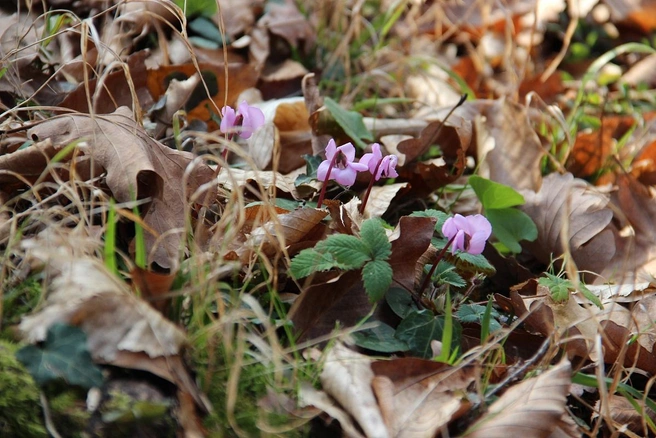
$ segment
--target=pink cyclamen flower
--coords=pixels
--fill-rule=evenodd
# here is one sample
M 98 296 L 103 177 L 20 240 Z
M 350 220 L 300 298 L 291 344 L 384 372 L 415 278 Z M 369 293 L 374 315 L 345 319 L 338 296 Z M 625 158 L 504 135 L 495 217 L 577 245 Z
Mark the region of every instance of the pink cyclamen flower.
M 332 138 L 325 149 L 326 159 L 320 165 L 317 170 L 317 179 L 325 182 L 329 171 L 330 170 L 330 179 L 336 181 L 340 184 L 346 186 L 352 186 L 355 182 L 358 171 L 359 172 L 367 170 L 367 165 L 360 163 L 355 163 L 355 148 L 350 142 L 338 147 Z M 333 162 L 335 158 L 334 167 L 330 169 Z
M 238 109 L 243 118 L 242 129 L 240 135 L 243 139 L 249 139 L 253 132 L 263 126 L 265 122 L 265 117 L 262 111 L 258 108 L 250 105 L 245 101 L 239 104 Z
M 451 249 L 454 253 L 459 250 L 475 255 L 482 253 L 487 239 L 491 236 L 492 228 L 490 222 L 483 216 L 479 214 L 465 217 L 457 213 L 455 216 L 446 220 L 442 228 L 442 232 L 446 238 L 453 241 Z
M 372 146 L 372 152 L 363 155 L 359 162 L 368 166 L 369 171 L 373 176 L 375 181 L 378 181 L 381 177 L 390 178 L 394 178 L 398 177 L 398 173 L 396 172 L 395 167 L 398 162 L 398 158 L 394 155 L 388 155 L 383 157 L 378 143 L 374 143 Z
M 250 105 L 245 101 L 239 104 L 237 113 L 231 106 L 226 106 L 221 109 L 222 119 L 220 125 L 220 130 L 224 133 L 233 133 L 238 131 L 240 136 L 245 139 L 250 138 L 254 131 L 264 125 L 265 119 L 263 112 L 258 108 Z

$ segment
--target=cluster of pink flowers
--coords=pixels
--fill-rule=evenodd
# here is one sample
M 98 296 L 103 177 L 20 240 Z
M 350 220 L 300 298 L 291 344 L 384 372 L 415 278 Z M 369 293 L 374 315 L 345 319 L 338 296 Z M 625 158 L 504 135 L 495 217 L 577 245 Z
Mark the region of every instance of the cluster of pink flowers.
M 317 179 L 324 182 L 330 180 L 334 180 L 340 184 L 346 186 L 352 186 L 355 182 L 357 173 L 368 170 L 372 175 L 374 180 L 378 181 L 381 177 L 390 178 L 398 177 L 395 167 L 399 159 L 394 155 L 390 155 L 383 157 L 378 143 L 372 144 L 372 152 L 363 155 L 359 162 L 355 162 L 355 148 L 350 142 L 337 147 L 335 142 L 332 138 L 325 149 L 326 159 L 320 165 L 317 171 Z

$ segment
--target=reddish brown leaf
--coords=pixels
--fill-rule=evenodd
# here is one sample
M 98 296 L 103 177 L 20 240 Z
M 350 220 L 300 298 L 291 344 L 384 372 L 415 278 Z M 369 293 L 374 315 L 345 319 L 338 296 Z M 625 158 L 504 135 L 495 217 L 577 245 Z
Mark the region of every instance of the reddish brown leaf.
M 148 302 L 161 313 L 166 316 L 171 303 L 171 297 L 167 295 L 176 277 L 177 273 L 166 274 L 149 271 L 135 266 L 130 272 L 130 276 L 132 280 L 132 286 L 141 294 L 141 298 Z
M 393 280 L 407 290 L 414 291 L 415 285 L 418 281 L 423 271 L 423 266 L 418 263 L 421 257 L 429 248 L 434 231 L 435 223 L 435 218 L 409 217 L 402 217 L 399 223 L 400 232 L 400 236 L 392 242 L 392 253 L 389 261 L 394 273 Z

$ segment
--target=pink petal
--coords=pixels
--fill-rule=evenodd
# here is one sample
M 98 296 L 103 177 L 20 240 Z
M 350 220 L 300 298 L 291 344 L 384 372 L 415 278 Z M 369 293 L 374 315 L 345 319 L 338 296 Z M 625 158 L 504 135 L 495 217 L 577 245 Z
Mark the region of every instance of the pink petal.
M 452 238 L 457 234 L 458 230 L 457 226 L 453 218 L 448 218 L 443 225 L 442 230 L 442 232 L 445 237 L 450 240 Z
M 325 183 L 326 179 L 327 173 L 330 166 L 330 160 L 325 160 L 320 163 L 320 164 L 317 170 L 317 179 L 320 181 L 324 181 Z M 333 172 L 331 172 L 331 176 L 333 176 Z
M 486 242 L 488 237 L 481 233 L 475 233 L 470 239 L 469 244 L 469 248 L 465 250 L 472 255 L 477 255 L 482 253 L 485 247 Z
M 475 235 L 479 233 L 484 236 L 484 240 L 487 240 L 491 234 L 492 228 L 490 223 L 483 215 L 477 214 L 478 215 L 469 216 L 467 217 L 472 233 L 470 234 Z
M 349 166 L 348 165 L 345 169 L 333 168 L 331 175 L 331 179 L 333 179 L 342 185 L 348 187 L 352 186 L 355 182 L 357 174 L 357 171 Z
M 250 137 L 254 131 L 258 129 L 264 125 L 265 119 L 263 112 L 258 108 L 253 106 L 249 106 L 245 101 L 240 104 L 239 109 L 243 117 L 241 137 L 246 139 Z
M 355 157 L 355 147 L 349 142 L 350 143 L 346 143 L 338 148 L 344 155 L 349 163 L 354 161 Z
M 221 118 L 220 128 L 221 132 L 226 133 L 233 131 L 237 117 L 235 111 L 232 107 L 228 106 L 224 106 L 221 110 L 222 120 Z
M 332 160 L 336 152 L 337 148 L 334 139 L 330 139 L 325 149 L 325 155 L 328 161 Z
M 459 231 L 458 231 L 452 245 L 452 252 L 454 253 L 459 250 L 465 250 L 465 233 L 461 230 Z

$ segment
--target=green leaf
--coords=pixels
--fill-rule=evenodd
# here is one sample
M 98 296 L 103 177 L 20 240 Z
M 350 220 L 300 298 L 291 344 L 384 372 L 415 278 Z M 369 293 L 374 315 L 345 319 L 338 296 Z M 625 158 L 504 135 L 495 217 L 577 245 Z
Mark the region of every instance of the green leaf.
M 321 253 L 312 248 L 307 249 L 303 250 L 293 258 L 290 267 L 290 271 L 295 278 L 302 278 L 310 275 L 316 272 L 330 270 L 338 265 L 330 253 Z
M 387 237 L 387 235 L 381 221 L 377 219 L 368 219 L 362 223 L 360 232 L 362 241 L 369 249 L 373 260 L 387 260 L 391 254 L 391 248 L 392 246 Z
M 579 288 L 578 288 L 582 295 L 592 302 L 594 304 L 601 309 L 603 309 L 603 305 L 601 301 L 597 295 L 596 295 L 586 287 L 583 283 L 579 283 Z
M 174 3 L 182 9 L 185 13 L 186 17 L 201 15 L 208 17 L 212 17 L 217 11 L 217 6 L 215 0 L 174 0 Z
M 402 288 L 394 287 L 389 289 L 385 296 L 388 304 L 395 314 L 402 318 L 406 317 L 410 312 L 418 310 L 417 306 L 409 292 Z
M 414 355 L 424 358 L 431 358 L 433 354 L 429 343 L 433 340 L 441 341 L 444 329 L 445 321 L 443 316 L 435 316 L 428 309 L 412 312 L 398 325 L 395 335 L 398 339 L 407 343 L 410 350 Z M 452 347 L 456 348 L 459 344 L 461 329 L 460 325 L 455 320 L 453 326 L 454 332 L 452 343 Z
M 462 322 L 467 323 L 477 323 L 482 324 L 487 307 L 477 304 L 464 304 L 459 307 L 456 313 L 457 318 Z M 493 307 L 490 312 L 492 317 L 489 322 L 489 332 L 491 333 L 502 328 L 501 324 L 498 322 L 499 314 Z
M 570 291 L 574 290 L 574 286 L 569 279 L 563 278 L 547 273 L 545 273 L 546 277 L 541 277 L 538 281 L 539 284 L 548 287 L 552 295 L 553 300 L 558 303 L 568 302 L 569 296 Z
M 99 367 L 95 365 L 88 350 L 86 335 L 80 328 L 56 322 L 48 330 L 46 339 L 41 348 L 31 345 L 25 346 L 16 352 L 17 359 L 23 363 L 38 384 L 42 386 L 51 381 L 59 379 L 63 379 L 70 384 L 85 388 L 98 387 L 103 384 L 103 376 Z
M 329 252 L 337 262 L 344 269 L 358 269 L 366 262 L 371 260 L 368 247 L 360 240 L 356 236 L 341 234 L 336 234 L 330 236 L 326 239 L 317 243 L 315 249 L 320 252 Z
M 538 237 L 537 227 L 531 218 L 522 211 L 512 208 L 507 208 L 503 209 L 489 209 L 484 212 L 492 227 L 494 235 L 513 253 L 517 253 L 521 252 L 521 246 L 518 242 L 522 240 L 533 241 Z
M 466 282 L 458 273 L 454 265 L 444 260 L 440 260 L 435 270 L 433 277 L 435 281 L 441 284 L 449 284 L 455 287 L 461 288 L 466 286 Z
M 324 97 L 324 104 L 335 120 L 349 137 L 362 149 L 364 149 L 368 146 L 361 140 L 373 141 L 373 134 L 364 126 L 362 115 L 354 111 L 348 111 L 343 108 L 335 101 L 328 97 Z
M 456 266 L 460 269 L 464 269 L 473 270 L 477 272 L 480 272 L 488 276 L 494 275 L 496 273 L 496 269 L 492 266 L 482 254 L 474 255 L 462 251 L 455 254 L 455 257 L 457 260 Z
M 357 346 L 378 352 L 385 353 L 391 353 L 401 351 L 408 351 L 408 344 L 394 337 L 395 329 L 388 325 L 381 322 L 379 325 L 370 329 L 359 331 L 352 334 L 352 336 Z
M 203 16 L 198 17 L 189 21 L 188 27 L 196 33 L 202 37 L 219 45 L 223 44 L 223 36 L 219 29 L 213 21 Z
M 409 215 L 411 217 L 427 217 L 436 218 L 437 220 L 435 227 L 435 230 L 441 233 L 441 230 L 443 226 L 445 221 L 451 216 L 446 213 L 438 210 L 430 209 L 422 211 L 416 211 Z
M 392 282 L 393 271 L 390 265 L 387 261 L 379 260 L 375 260 L 367 263 L 362 270 L 362 276 L 365 289 L 371 302 L 376 302 L 383 298 L 385 294 L 388 290 Z
M 469 183 L 475 192 L 485 210 L 492 209 L 502 209 L 524 204 L 525 200 L 522 195 L 509 186 L 502 184 L 474 175 L 469 178 Z
M 320 164 L 323 161 L 320 155 L 313 156 L 313 155 L 306 154 L 302 156 L 306 162 L 306 173 L 298 175 L 294 183 L 295 187 L 313 182 L 317 179 L 317 170 Z

